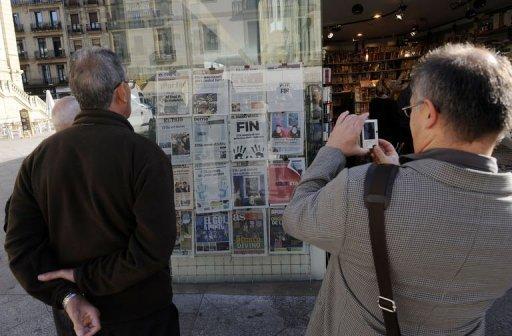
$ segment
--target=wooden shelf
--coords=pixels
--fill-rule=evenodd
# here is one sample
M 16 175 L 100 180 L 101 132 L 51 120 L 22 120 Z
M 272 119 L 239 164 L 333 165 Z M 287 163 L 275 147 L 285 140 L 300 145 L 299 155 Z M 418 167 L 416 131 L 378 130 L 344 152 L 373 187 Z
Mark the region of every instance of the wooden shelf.
M 391 59 L 384 60 L 366 61 L 345 62 L 335 63 L 326 63 L 323 65 L 356 65 L 360 64 L 379 63 L 387 62 L 398 61 L 413 59 L 416 59 L 422 56 L 409 56 L 411 57 L 406 57 Z

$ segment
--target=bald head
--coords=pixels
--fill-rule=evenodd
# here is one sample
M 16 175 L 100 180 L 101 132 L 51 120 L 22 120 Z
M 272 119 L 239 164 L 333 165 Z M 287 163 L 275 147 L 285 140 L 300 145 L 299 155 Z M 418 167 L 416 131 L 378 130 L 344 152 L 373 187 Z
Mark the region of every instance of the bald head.
M 74 96 L 67 96 L 57 100 L 52 110 L 52 121 L 57 132 L 67 128 L 71 126 L 76 116 L 80 111 L 80 107 L 77 101 Z

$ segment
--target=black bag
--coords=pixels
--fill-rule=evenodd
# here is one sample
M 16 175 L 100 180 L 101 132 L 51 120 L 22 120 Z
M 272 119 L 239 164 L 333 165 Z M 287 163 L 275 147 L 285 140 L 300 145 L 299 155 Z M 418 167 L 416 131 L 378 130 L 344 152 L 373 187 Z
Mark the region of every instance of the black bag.
M 393 292 L 391 283 L 388 253 L 386 240 L 385 219 L 385 211 L 388 207 L 391 199 L 393 185 L 398 171 L 399 167 L 395 165 L 380 165 L 372 164 L 367 171 L 365 182 L 364 200 L 369 214 L 369 229 L 375 268 L 378 284 L 380 294 L 377 301 L 380 309 L 382 310 L 387 336 L 401 336 L 397 315 L 397 309 L 395 301 L 393 299 Z

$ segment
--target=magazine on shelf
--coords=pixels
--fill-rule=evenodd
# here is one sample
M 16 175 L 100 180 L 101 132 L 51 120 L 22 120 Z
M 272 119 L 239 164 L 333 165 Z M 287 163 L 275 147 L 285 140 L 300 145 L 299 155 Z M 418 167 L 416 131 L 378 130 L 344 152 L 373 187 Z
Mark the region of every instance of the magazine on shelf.
M 193 200 L 193 169 L 192 165 L 179 165 L 173 167 L 174 198 L 175 202 L 175 206 L 176 210 L 180 210 L 193 209 L 194 205 Z
M 232 168 L 233 190 L 233 208 L 259 207 L 265 207 L 267 204 L 267 165 L 266 161 L 262 161 L 258 162 L 247 162 L 233 163 Z
M 264 114 L 241 114 L 239 115 L 231 115 L 230 117 L 231 157 L 232 161 L 242 161 L 263 160 L 268 157 L 268 129 L 267 116 Z
M 272 205 L 287 204 L 290 200 L 295 188 L 299 184 L 302 174 L 305 169 L 305 162 L 304 158 L 291 158 L 287 161 L 273 161 L 268 164 L 268 192 L 269 204 Z
M 270 145 L 271 149 L 270 150 L 271 154 L 282 155 L 303 154 L 304 146 L 304 116 L 303 112 L 277 112 L 275 113 L 271 113 Z
M 160 117 L 156 119 L 157 139 L 157 143 L 165 153 L 171 156 L 171 161 L 173 165 L 177 165 L 188 164 L 192 162 L 191 149 L 191 135 L 192 129 L 190 117 Z
M 157 115 L 161 116 L 178 115 L 190 115 L 191 111 L 191 74 L 190 70 L 185 69 L 179 70 L 160 72 L 156 73 L 157 111 Z
M 229 92 L 228 81 L 223 70 L 195 69 L 193 73 L 194 93 L 192 99 L 192 104 L 193 114 L 198 115 L 206 115 L 219 114 L 224 115 L 229 113 Z
M 275 208 L 269 208 L 269 224 L 268 228 L 269 242 L 269 253 L 272 254 L 301 254 L 306 252 L 304 242 L 293 237 L 289 235 L 284 231 L 283 226 L 283 219 L 284 207 L 279 207 Z
M 244 113 L 266 113 L 266 85 L 264 75 L 265 73 L 263 69 L 259 68 L 231 67 L 229 72 L 231 81 L 230 101 L 231 113 L 235 114 Z
M 229 161 L 229 147 L 228 124 L 228 116 L 216 115 L 210 116 L 193 116 L 193 141 L 194 139 L 193 156 L 195 162 L 216 162 Z
M 304 85 L 303 70 L 299 63 L 294 65 L 269 67 L 266 72 L 267 92 L 267 108 L 268 112 L 282 112 L 295 111 L 304 112 Z
M 217 213 L 203 214 L 196 214 L 195 219 L 195 246 L 197 254 L 220 253 L 228 253 L 231 251 L 230 242 L 230 216 L 229 212 L 215 212 Z
M 267 247 L 266 240 L 266 209 L 241 209 L 232 211 L 232 223 L 233 255 L 238 256 L 265 255 Z
M 199 163 L 194 166 L 194 184 L 196 213 L 204 213 L 222 211 L 231 209 L 231 197 L 232 193 L 230 168 L 229 163 L 216 162 L 212 163 Z
M 173 251 L 173 255 L 180 256 L 192 256 L 194 251 L 193 246 L 193 235 L 194 223 L 193 212 L 190 210 L 184 210 L 182 211 L 176 211 L 176 228 L 177 232 L 175 246 Z

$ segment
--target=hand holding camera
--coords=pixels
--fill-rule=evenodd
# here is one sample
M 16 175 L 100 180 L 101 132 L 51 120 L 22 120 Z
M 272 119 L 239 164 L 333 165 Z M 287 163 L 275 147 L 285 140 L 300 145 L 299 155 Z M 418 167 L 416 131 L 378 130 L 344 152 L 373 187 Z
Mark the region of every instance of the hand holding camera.
M 340 115 L 333 130 L 328 139 L 327 146 L 341 150 L 345 156 L 349 157 L 354 156 L 362 156 L 368 154 L 369 150 L 361 147 L 360 138 L 365 122 L 368 118 L 368 114 L 357 115 L 351 114 L 347 111 L 346 111 Z

